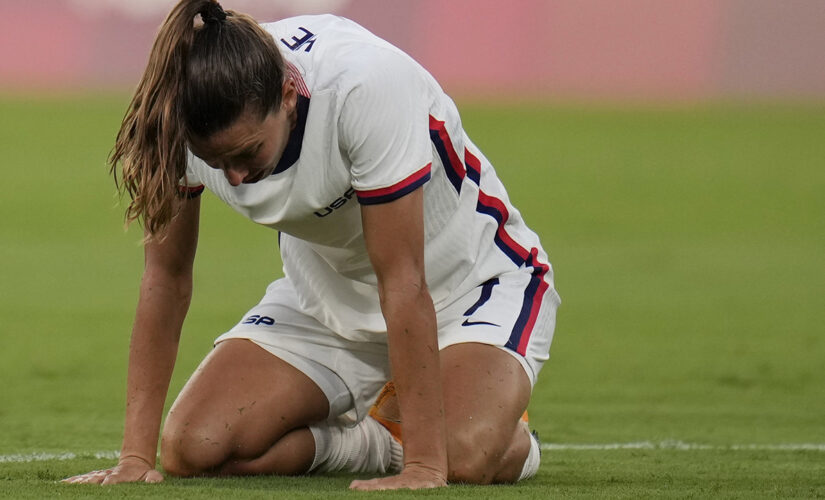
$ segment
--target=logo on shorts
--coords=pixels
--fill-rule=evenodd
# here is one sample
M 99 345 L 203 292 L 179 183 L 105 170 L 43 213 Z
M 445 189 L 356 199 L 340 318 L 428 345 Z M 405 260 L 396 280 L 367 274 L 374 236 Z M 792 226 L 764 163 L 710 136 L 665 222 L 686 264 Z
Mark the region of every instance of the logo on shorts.
M 268 316 L 252 315 L 242 321 L 242 325 L 243 324 L 265 325 L 270 326 L 275 324 L 275 320 Z
M 469 319 L 465 319 L 461 325 L 462 326 L 486 325 L 494 326 L 496 327 L 500 327 L 500 325 L 494 323 L 483 321 L 475 321 L 471 322 Z

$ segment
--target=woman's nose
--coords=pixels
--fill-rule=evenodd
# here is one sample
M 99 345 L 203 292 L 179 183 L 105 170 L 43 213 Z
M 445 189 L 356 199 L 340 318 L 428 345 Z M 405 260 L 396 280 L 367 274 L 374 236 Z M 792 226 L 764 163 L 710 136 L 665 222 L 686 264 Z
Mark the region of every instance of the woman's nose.
M 243 181 L 248 174 L 248 169 L 231 166 L 223 169 L 226 178 L 230 185 L 235 186 L 239 186 Z

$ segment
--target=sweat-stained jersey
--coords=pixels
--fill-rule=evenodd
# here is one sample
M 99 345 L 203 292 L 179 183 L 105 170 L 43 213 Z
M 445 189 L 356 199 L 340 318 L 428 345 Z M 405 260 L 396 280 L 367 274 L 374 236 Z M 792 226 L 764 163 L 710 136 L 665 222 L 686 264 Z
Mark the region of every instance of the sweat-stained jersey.
M 191 154 L 184 186 L 194 194 L 205 187 L 247 218 L 281 232 L 279 240 L 285 275 L 293 283 L 301 308 L 333 331 L 350 340 L 381 341 L 387 331 L 377 295 L 377 279 L 369 261 L 363 237 L 359 205 L 388 203 L 422 187 L 424 191 L 425 255 L 427 282 L 437 313 L 497 275 L 510 272 L 528 273 L 519 318 L 510 343 L 514 351 L 529 338 L 545 293 L 554 293 L 551 267 L 536 235 L 523 223 L 491 165 L 464 133 L 456 106 L 429 73 L 405 53 L 351 21 L 330 15 L 296 17 L 263 25 L 276 42 L 299 89 L 298 123 L 275 173 L 256 183 L 231 187 L 221 170 L 213 169 Z

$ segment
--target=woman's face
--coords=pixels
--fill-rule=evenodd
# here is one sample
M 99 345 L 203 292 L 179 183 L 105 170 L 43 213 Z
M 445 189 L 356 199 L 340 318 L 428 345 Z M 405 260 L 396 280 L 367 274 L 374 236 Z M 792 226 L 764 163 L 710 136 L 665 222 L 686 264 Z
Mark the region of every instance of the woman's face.
M 286 147 L 291 132 L 296 122 L 297 91 L 292 80 L 287 80 L 284 87 L 280 109 L 270 112 L 262 120 L 258 113 L 247 110 L 231 125 L 204 140 L 192 138 L 188 143 L 192 152 L 213 168 L 222 170 L 229 183 L 233 186 L 258 182 L 273 173 Z

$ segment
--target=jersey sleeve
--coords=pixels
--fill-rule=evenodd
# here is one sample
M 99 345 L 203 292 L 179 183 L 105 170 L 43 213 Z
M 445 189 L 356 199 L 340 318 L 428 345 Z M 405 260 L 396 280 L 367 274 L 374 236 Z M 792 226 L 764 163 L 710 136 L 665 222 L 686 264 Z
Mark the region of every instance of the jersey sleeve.
M 412 192 L 430 179 L 432 152 L 428 130 L 429 111 L 427 90 L 414 62 L 403 55 L 390 51 L 376 51 L 363 57 L 370 62 L 360 69 L 359 81 L 346 96 L 339 120 L 341 144 L 351 163 L 352 185 L 362 205 L 390 202 Z
M 187 149 L 187 167 L 185 175 L 179 180 L 178 187 L 178 192 L 181 197 L 188 198 L 195 198 L 201 195 L 204 190 L 204 186 L 195 172 L 194 163 L 200 161 L 192 152 Z

